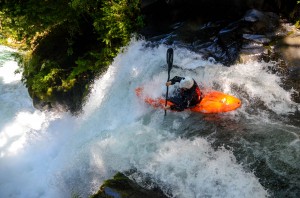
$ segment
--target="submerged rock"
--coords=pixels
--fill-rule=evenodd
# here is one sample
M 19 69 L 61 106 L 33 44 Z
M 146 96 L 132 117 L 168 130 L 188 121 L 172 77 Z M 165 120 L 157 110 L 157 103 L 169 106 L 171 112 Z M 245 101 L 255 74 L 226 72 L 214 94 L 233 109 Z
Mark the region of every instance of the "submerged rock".
M 185 47 L 198 53 L 208 60 L 221 63 L 228 66 L 237 62 L 243 62 L 264 60 L 271 61 L 278 61 L 280 65 L 278 70 L 285 70 L 282 76 L 286 77 L 285 88 L 300 91 L 300 34 L 295 30 L 291 31 L 282 26 L 282 22 L 279 17 L 275 12 L 265 12 L 254 9 L 241 13 L 242 10 L 238 10 L 241 14 L 240 18 L 212 20 L 208 20 L 203 17 L 193 17 L 192 19 L 182 18 L 178 20 L 180 6 L 189 4 L 196 5 L 200 5 L 202 1 L 198 1 L 168 0 L 164 1 L 150 0 L 144 1 L 144 6 L 148 8 L 149 15 L 152 20 L 157 20 L 149 26 L 143 32 L 146 39 L 155 43 L 164 43 L 168 45 L 174 45 L 177 47 Z M 167 197 L 161 190 L 157 189 L 148 190 L 142 187 L 119 172 L 114 178 L 106 181 L 92 198 L 113 197 L 141 197 L 145 198 L 149 197 Z M 156 6 L 160 10 L 158 14 L 154 14 L 149 9 Z M 300 103 L 300 96 L 296 94 L 293 97 L 296 102 Z M 172 10 L 165 5 L 178 6 Z M 234 1 L 245 5 L 244 1 Z M 215 9 L 210 15 L 217 13 Z M 246 1 L 254 3 L 260 1 Z M 217 2 L 215 0 L 212 4 Z M 282 1 L 275 1 L 277 3 Z
M 149 190 L 142 187 L 137 184 L 121 173 L 117 173 L 113 178 L 113 179 L 106 180 L 98 192 L 90 197 L 91 198 L 108 198 L 106 197 L 118 198 L 167 198 L 167 196 L 165 196 L 161 190 L 157 189 L 153 189 Z
M 296 80 L 300 80 L 300 63 L 298 66 L 290 67 L 289 70 L 289 77 L 292 79 Z
M 213 58 L 217 62 L 227 66 L 229 66 L 238 62 L 244 62 L 253 60 L 256 61 L 262 60 L 266 55 L 270 54 L 267 47 L 278 35 L 275 33 L 280 23 L 278 14 L 270 12 L 265 12 L 254 9 L 250 9 L 243 14 L 240 18 L 206 21 L 206 19 L 199 16 L 190 18 L 180 22 L 177 21 L 171 25 L 169 25 L 167 33 L 148 38 L 150 41 L 162 43 L 169 45 L 175 45 L 179 47 L 187 48 L 200 54 L 205 59 Z
M 288 67 L 291 67 L 300 66 L 300 33 L 299 31 L 293 33 L 279 41 L 277 46 L 276 47 L 277 51 L 281 54 L 284 60 L 286 60 Z
M 283 63 L 280 68 L 281 70 L 285 71 L 285 78 L 284 87 L 295 90 L 295 94 L 293 94 L 293 100 L 298 103 L 300 103 L 300 48 L 300 31 L 296 29 L 292 28 L 293 29 L 290 29 L 289 35 L 286 36 L 278 40 L 275 45 L 274 48 L 275 53 L 278 54 L 279 58 L 281 59 Z
M 279 24 L 279 17 L 277 14 L 270 12 L 264 12 L 254 9 L 252 9 L 247 11 L 242 19 L 250 24 L 248 27 L 250 29 L 247 31 L 257 34 L 264 34 L 268 32 L 275 31 Z
M 247 34 L 243 34 L 243 38 L 248 40 L 253 41 L 257 43 L 266 44 L 270 42 L 271 40 L 264 35 Z

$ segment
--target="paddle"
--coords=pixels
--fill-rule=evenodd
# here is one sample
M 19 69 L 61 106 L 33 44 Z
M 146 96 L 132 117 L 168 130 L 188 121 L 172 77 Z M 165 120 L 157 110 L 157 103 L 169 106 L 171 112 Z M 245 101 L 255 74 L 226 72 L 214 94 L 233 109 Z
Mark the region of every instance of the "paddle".
M 167 83 L 170 79 L 170 72 L 172 68 L 173 64 L 173 49 L 171 48 L 170 47 L 167 51 L 167 58 L 166 56 L 168 67 L 168 76 Z M 168 87 L 167 85 L 166 97 L 165 106 L 167 106 L 168 94 Z M 165 117 L 166 115 L 166 109 L 165 111 Z

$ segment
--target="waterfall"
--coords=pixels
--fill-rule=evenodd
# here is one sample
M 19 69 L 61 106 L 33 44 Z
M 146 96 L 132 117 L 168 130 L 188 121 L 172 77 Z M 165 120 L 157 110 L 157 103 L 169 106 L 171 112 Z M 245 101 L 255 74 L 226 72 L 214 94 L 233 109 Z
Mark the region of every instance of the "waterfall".
M 96 192 L 104 180 L 110 178 L 118 171 L 123 172 L 134 170 L 130 177 L 145 188 L 152 188 L 149 183 L 158 185 L 164 192 L 176 197 L 267 197 L 272 191 L 262 180 L 275 179 L 262 176 L 261 171 L 265 171 L 254 164 L 258 160 L 265 161 L 269 170 L 283 177 L 292 178 L 287 182 L 292 188 L 299 176 L 300 126 L 285 120 L 300 106 L 291 99 L 292 90 L 286 90 L 281 87 L 280 76 L 271 73 L 265 68 L 272 67 L 272 63 L 256 62 L 225 67 L 203 59 L 200 55 L 186 49 L 174 47 L 174 67 L 171 72 L 171 76 L 191 76 L 203 87 L 214 89 L 239 97 L 244 105 L 238 110 L 218 115 L 205 115 L 188 112 L 169 112 L 164 118 L 164 111 L 153 109 L 137 98 L 134 91 L 136 87 L 145 86 L 148 93 L 157 96 L 165 92 L 165 82 L 167 77 L 166 60 L 166 52 L 169 47 L 162 44 L 155 47 L 149 47 L 145 40 L 133 40 L 114 60 L 107 71 L 95 81 L 88 99 L 84 105 L 83 113 L 75 117 L 66 112 L 42 112 L 34 108 L 26 89 L 20 80 L 20 76 L 13 73 L 18 67 L 11 55 L 11 50 L 7 48 L 0 48 L 0 99 L 0 197 L 48 197 L 70 197 L 75 194 L 85 198 Z M 293 167 L 294 172 L 289 172 L 286 167 Z M 285 168 L 280 162 L 285 162 Z

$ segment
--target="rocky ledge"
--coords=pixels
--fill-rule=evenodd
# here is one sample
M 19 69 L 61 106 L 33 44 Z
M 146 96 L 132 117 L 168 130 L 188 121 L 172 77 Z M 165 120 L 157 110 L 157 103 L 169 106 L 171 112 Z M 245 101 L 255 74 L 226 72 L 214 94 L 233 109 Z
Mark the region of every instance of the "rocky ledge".
M 194 9 L 190 13 L 186 13 L 190 5 L 199 6 L 207 5 L 208 1 L 196 1 L 168 0 L 164 1 L 154 0 L 144 0 L 141 4 L 149 24 L 140 33 L 154 45 L 162 43 L 187 48 L 197 53 L 201 54 L 205 58 L 215 62 L 221 63 L 225 66 L 252 61 L 273 61 L 277 63 L 276 71 L 271 72 L 279 72 L 284 81 L 283 86 L 287 89 L 293 88 L 296 92 L 300 93 L 300 31 L 281 14 L 287 12 L 291 12 L 289 7 L 291 4 L 278 5 L 285 2 L 277 1 L 273 2 L 257 0 L 249 1 L 243 4 L 238 3 L 244 1 L 225 1 L 230 2 L 233 7 L 229 9 L 228 6 L 221 8 L 218 0 L 211 1 L 208 10 L 213 9 L 213 4 L 217 9 L 205 16 L 201 14 L 197 15 Z M 166 197 L 159 189 L 149 190 L 143 188 L 119 172 L 114 178 L 105 182 L 101 187 L 98 193 L 93 196 L 93 198 L 108 197 Z M 238 10 L 235 14 L 224 17 L 224 13 L 228 13 L 233 9 Z M 300 98 L 299 94 L 294 94 L 294 101 L 300 103 Z M 220 16 L 212 16 L 212 13 L 216 13 L 221 9 L 228 9 L 221 11 Z M 297 15 L 300 18 L 299 10 Z M 279 12 L 281 6 L 281 13 Z
M 97 193 L 90 197 L 91 198 L 106 198 L 110 197 L 115 198 L 167 198 L 166 197 L 161 190 L 157 189 L 151 189 L 151 190 L 144 188 L 140 186 L 136 183 L 132 181 L 122 173 L 118 173 L 112 178 L 114 179 L 106 180 L 104 183 L 100 188 L 100 189 Z

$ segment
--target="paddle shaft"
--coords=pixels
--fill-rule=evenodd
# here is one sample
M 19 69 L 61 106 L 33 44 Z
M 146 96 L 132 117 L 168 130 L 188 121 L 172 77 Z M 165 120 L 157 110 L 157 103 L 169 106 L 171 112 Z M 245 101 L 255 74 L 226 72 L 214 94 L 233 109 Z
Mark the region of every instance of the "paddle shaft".
M 171 48 L 170 47 L 167 51 L 167 56 L 168 72 L 168 77 L 167 82 L 169 82 L 170 78 L 170 72 L 172 68 L 173 64 L 173 49 Z M 165 107 L 167 106 L 168 96 L 168 92 L 169 90 L 167 85 L 166 95 L 165 106 Z M 166 108 L 165 110 L 165 117 L 166 115 Z

